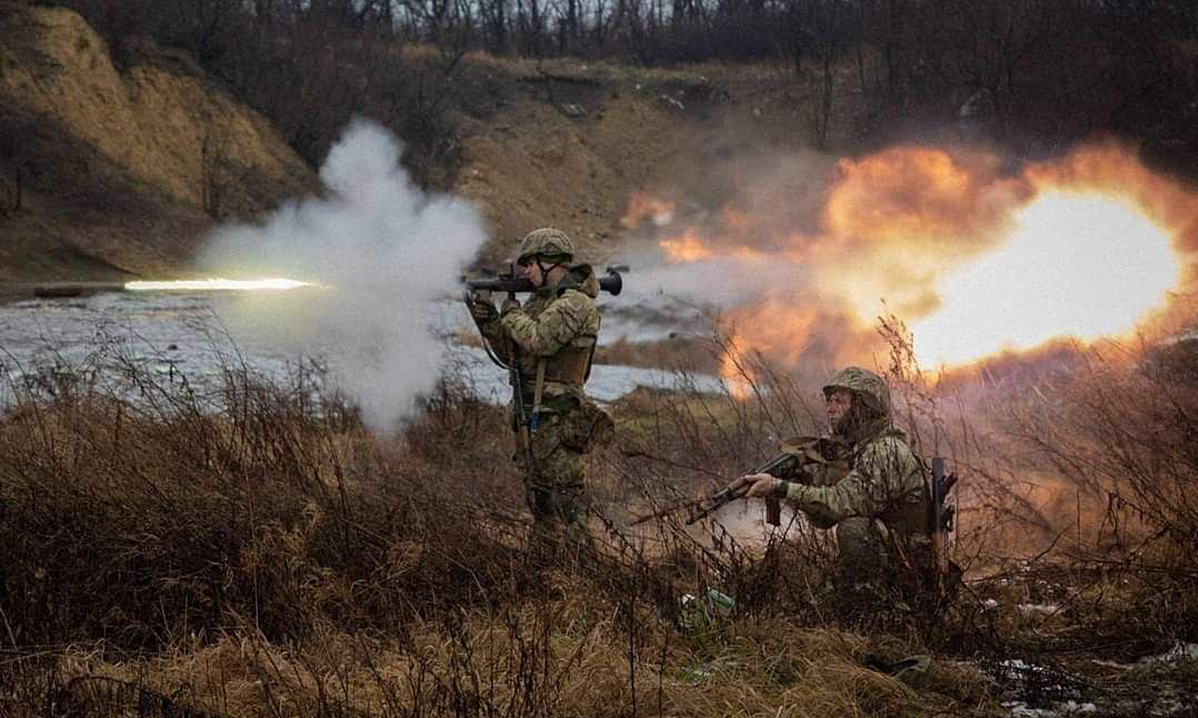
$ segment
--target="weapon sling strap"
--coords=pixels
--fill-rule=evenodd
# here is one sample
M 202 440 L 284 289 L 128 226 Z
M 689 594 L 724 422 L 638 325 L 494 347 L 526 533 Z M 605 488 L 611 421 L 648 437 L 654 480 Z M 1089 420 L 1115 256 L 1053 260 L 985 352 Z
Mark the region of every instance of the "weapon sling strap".
M 590 375 L 593 362 L 593 358 L 597 345 L 597 336 L 591 336 L 592 341 L 588 355 L 587 353 L 586 367 L 583 378 L 583 382 L 589 380 L 589 375 Z
M 538 357 L 534 390 L 534 399 L 530 424 L 530 432 L 535 433 L 538 427 L 544 388 L 547 359 L 543 356 Z

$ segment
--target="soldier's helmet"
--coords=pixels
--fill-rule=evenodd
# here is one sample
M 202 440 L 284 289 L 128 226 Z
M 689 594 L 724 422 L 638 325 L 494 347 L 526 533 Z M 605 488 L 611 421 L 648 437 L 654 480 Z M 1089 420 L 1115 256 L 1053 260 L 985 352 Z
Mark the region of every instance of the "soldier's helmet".
M 573 260 L 574 250 L 571 240 L 564 232 L 551 228 L 541 228 L 533 231 L 526 235 L 521 242 L 517 262 L 520 266 L 525 266 L 539 257 L 552 262 L 569 262 Z
M 859 397 L 860 401 L 880 416 L 889 416 L 891 406 L 889 389 L 885 381 L 874 372 L 857 367 L 846 367 L 837 372 L 822 389 L 826 398 L 835 389 L 846 389 Z

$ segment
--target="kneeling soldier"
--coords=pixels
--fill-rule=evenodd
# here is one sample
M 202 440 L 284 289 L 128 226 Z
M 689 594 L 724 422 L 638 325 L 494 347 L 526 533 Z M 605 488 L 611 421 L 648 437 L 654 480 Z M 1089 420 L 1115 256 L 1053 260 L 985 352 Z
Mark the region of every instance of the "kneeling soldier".
M 784 481 L 767 474 L 750 474 L 737 479 L 730 488 L 745 492 L 748 497 L 783 499 L 805 513 L 820 528 L 835 526 L 839 553 L 833 582 L 840 600 L 869 611 L 885 609 L 884 600 L 902 597 L 916 600 L 929 588 L 927 577 L 932 575 L 933 563 L 928 521 L 929 499 L 921 464 L 908 445 L 904 432 L 892 426 L 889 389 L 883 379 L 869 370 L 851 367 L 839 371 L 823 389 L 833 438 L 842 448 L 842 458 L 847 460 L 848 475 L 833 485 L 819 486 Z

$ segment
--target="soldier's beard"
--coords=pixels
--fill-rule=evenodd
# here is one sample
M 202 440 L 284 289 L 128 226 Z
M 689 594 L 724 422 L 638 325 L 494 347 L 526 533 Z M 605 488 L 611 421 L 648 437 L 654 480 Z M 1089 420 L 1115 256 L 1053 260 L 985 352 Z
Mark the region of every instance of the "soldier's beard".
M 833 436 L 844 439 L 849 438 L 852 434 L 852 428 L 855 423 L 853 416 L 853 412 L 850 411 L 841 416 L 842 417 L 831 426 L 831 431 Z
M 884 418 L 876 415 L 872 412 L 863 408 L 860 404 L 855 402 L 850 408 L 832 427 L 833 436 L 844 440 L 850 443 L 856 443 L 866 438 L 875 431 Z

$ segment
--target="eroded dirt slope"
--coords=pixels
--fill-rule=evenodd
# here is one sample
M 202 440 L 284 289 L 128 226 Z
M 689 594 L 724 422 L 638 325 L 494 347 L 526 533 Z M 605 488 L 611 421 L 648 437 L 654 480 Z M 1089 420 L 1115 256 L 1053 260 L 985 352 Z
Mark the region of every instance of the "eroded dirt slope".
M 567 230 L 591 259 L 619 258 L 620 244 L 627 232 L 622 222 L 636 193 L 657 194 L 667 187 L 674 200 L 688 198 L 708 206 L 711 193 L 725 198 L 737 188 L 728 186 L 729 178 L 747 174 L 729 166 L 768 164 L 776 157 L 800 151 L 808 139 L 793 96 L 786 96 L 788 81 L 771 72 L 757 77 L 752 69 L 710 66 L 671 70 L 651 70 L 569 60 L 540 63 L 472 58 L 463 70 L 477 83 L 480 75 L 490 76 L 483 84 L 492 97 L 482 101 L 464 92 L 462 108 L 452 116 L 462 135 L 464 163 L 453 190 L 478 202 L 491 220 L 493 240 L 483 260 L 501 260 L 519 236 L 536 226 L 553 225 Z
M 116 53 L 77 15 L 65 9 L 8 4 L 0 0 L 0 280 L 113 279 L 133 274 L 184 275 L 193 251 L 215 221 L 257 217 L 285 199 L 321 191 L 314 171 L 283 142 L 273 126 L 208 77 L 187 53 L 127 38 Z M 443 120 L 457 141 L 458 154 L 448 189 L 477 203 L 488 220 L 492 240 L 479 260 L 490 265 L 505 258 L 518 238 L 535 227 L 554 225 L 569 231 L 588 260 L 610 260 L 625 231 L 621 222 L 635 193 L 666 187 L 702 199 L 702 193 L 733 191 L 720 167 L 731 161 L 750 164 L 800 147 L 807 137 L 802 116 L 794 108 L 803 102 L 776 73 L 714 66 L 665 71 L 568 60 L 538 62 L 499 59 L 477 54 L 465 56 L 445 86 L 448 96 Z
M 145 40 L 118 67 L 104 41 L 77 14 L 60 8 L 0 5 L 0 240 L 0 279 L 95 278 L 178 270 L 214 217 L 253 214 L 287 196 L 316 187 L 312 171 L 283 143 L 266 120 L 244 106 L 203 75 L 186 55 L 158 49 Z

